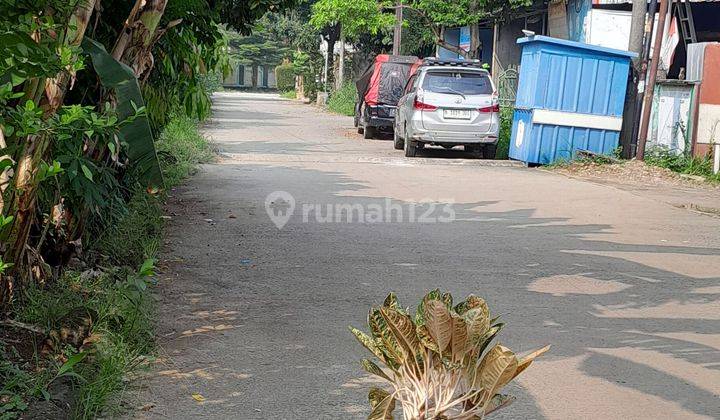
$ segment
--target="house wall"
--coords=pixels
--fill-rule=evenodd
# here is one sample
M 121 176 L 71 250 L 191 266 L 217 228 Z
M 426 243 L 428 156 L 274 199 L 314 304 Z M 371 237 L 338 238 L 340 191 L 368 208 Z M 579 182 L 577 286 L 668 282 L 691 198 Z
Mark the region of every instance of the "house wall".
M 489 28 L 481 28 L 479 31 L 479 37 L 481 44 L 481 53 L 480 58 L 481 62 L 490 64 L 492 60 L 493 42 L 493 29 Z M 444 40 L 451 44 L 469 48 L 469 27 L 464 27 L 462 28 L 449 28 L 444 31 Z M 440 59 L 457 59 L 462 58 L 460 55 L 441 47 L 438 47 L 436 54 Z
M 695 156 L 705 156 L 710 152 L 712 143 L 716 143 L 720 142 L 720 43 L 707 45 L 705 51 L 701 85 L 699 91 L 699 105 L 697 119 L 696 141 L 694 152 Z
M 227 87 L 264 87 L 273 89 L 277 87 L 274 66 L 259 66 L 257 70 L 257 83 L 253 85 L 253 67 L 249 66 L 237 65 L 233 70 L 231 74 L 224 78 L 223 85 Z M 267 73 L 266 79 L 266 83 L 264 84 L 263 73 Z M 242 80 L 239 79 L 242 75 Z
M 239 71 L 238 67 L 234 67 L 231 73 L 224 78 L 222 84 L 225 86 L 236 86 L 238 83 Z
M 274 67 L 270 67 L 268 70 L 268 88 L 277 88 L 277 84 L 276 80 L 275 71 Z
M 525 19 L 517 19 L 500 25 L 496 25 L 492 62 L 492 74 L 495 79 L 506 69 L 511 66 L 519 66 L 521 55 L 521 48 L 517 43 L 517 39 L 523 36 L 522 31 L 525 27 Z

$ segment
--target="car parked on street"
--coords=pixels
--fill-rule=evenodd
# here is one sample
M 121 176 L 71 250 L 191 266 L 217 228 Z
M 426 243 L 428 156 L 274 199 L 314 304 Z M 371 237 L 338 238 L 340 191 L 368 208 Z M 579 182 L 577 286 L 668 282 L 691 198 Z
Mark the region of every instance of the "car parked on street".
M 408 82 L 403 95 L 399 100 L 394 123 L 394 148 L 400 150 L 404 149 L 406 157 L 414 157 L 418 149 L 422 149 L 426 145 L 438 145 L 449 149 L 461 145 L 476 156 L 491 159 L 495 157 L 500 123 L 499 118 L 500 109 L 496 91 L 488 71 L 482 68 L 479 60 L 451 60 L 425 59 L 422 64 Z
M 358 100 L 355 106 L 355 115 L 354 124 L 358 129 L 358 133 L 363 134 L 365 139 L 372 139 L 378 131 L 392 131 L 397 103 L 402 95 L 407 82 L 421 63 L 416 56 L 407 56 L 380 54 L 359 78 L 356 82 L 356 86 L 358 94 Z

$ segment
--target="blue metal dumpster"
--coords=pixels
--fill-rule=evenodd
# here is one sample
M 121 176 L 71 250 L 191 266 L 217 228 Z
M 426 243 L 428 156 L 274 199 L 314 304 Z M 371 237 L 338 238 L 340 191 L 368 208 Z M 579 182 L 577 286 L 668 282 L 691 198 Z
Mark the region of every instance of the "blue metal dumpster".
M 522 47 L 522 54 L 509 154 L 510 158 L 530 163 L 547 164 L 560 160 L 571 160 L 578 149 L 603 154 L 611 154 L 618 146 L 630 61 L 636 54 L 629 52 L 543 36 L 533 36 L 517 40 Z

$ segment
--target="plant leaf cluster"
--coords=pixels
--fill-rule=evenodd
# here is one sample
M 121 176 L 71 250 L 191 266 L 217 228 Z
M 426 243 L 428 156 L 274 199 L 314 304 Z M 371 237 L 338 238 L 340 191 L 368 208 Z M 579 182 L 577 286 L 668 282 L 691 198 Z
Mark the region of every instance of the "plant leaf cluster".
M 490 345 L 504 325 L 491 315 L 487 303 L 481 298 L 471 295 L 455 305 L 451 293 L 442 293 L 436 289 L 425 295 L 413 315 L 401 307 L 394 293 L 389 294 L 381 306 L 370 310 L 367 319 L 370 334 L 351 327 L 352 334 L 379 361 L 383 368 L 368 358 L 361 361 L 364 370 L 389 382 L 393 391 L 376 388 L 371 389 L 368 396 L 372 410 L 369 419 L 391 419 L 396 404 L 401 405 L 405 419 L 477 419 L 510 403 L 513 398 L 500 393 L 503 387 L 527 368 L 539 356 L 548 350 L 549 346 L 534 351 L 524 356 L 518 356 L 502 344 Z

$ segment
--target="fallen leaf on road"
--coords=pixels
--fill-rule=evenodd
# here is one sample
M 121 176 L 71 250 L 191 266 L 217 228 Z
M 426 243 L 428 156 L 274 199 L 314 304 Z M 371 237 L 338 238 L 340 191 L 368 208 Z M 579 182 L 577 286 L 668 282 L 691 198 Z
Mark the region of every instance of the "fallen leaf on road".
M 152 409 L 155 405 L 153 404 L 146 404 L 141 407 L 140 408 L 141 411 L 148 411 Z
M 201 394 L 197 393 L 193 393 L 192 396 L 192 398 L 198 402 L 204 402 L 206 399 Z

